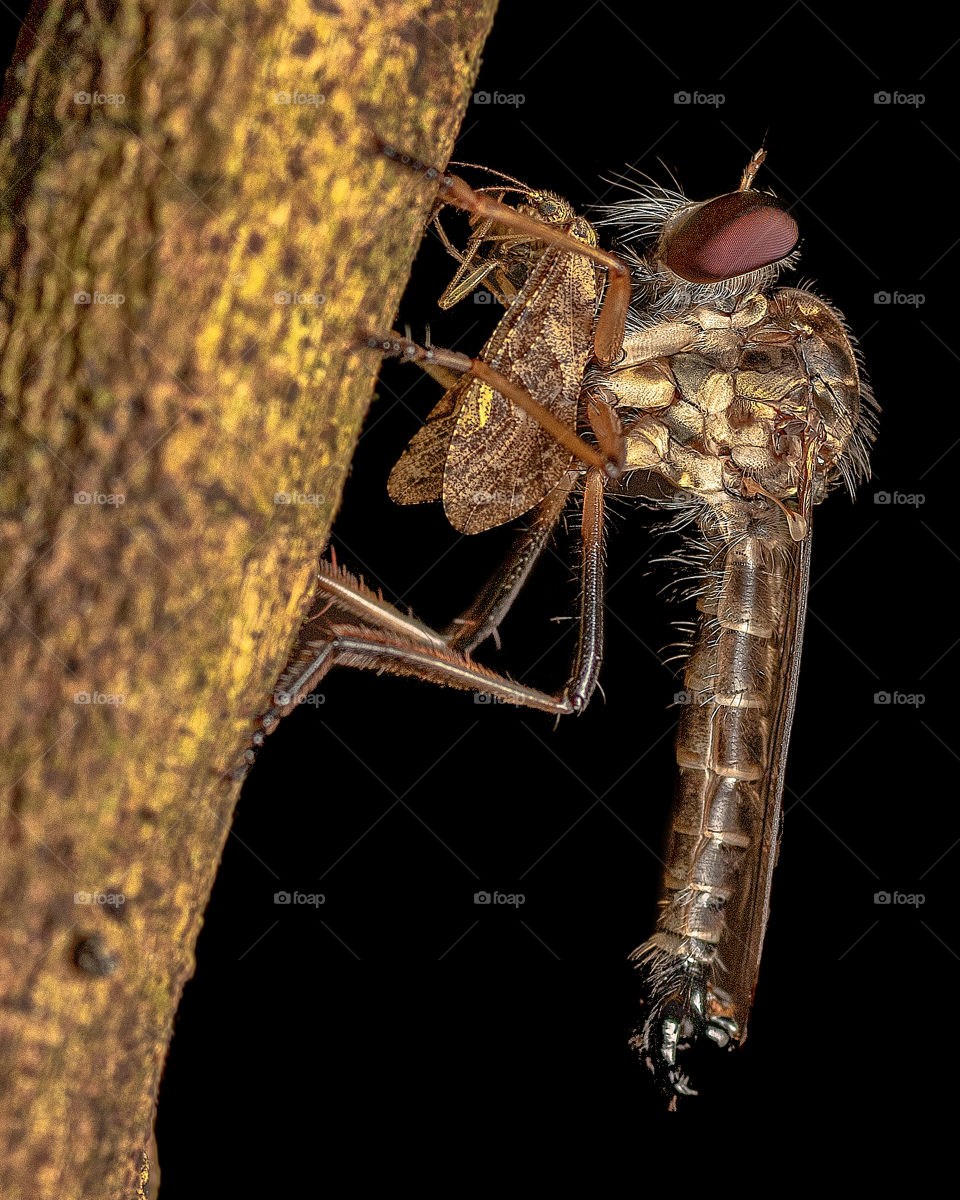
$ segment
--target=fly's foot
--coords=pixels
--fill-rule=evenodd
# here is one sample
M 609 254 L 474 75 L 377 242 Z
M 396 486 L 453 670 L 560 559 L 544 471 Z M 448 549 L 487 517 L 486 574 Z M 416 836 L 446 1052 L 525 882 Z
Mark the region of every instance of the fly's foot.
M 677 1097 L 698 1094 L 678 1062 L 678 1054 L 689 1049 L 699 1041 L 707 1040 L 722 1048 L 732 1047 L 739 1035 L 739 1025 L 733 1017 L 730 996 L 708 983 L 703 965 L 687 963 L 671 970 L 667 980 L 663 971 L 651 971 L 647 1018 L 629 1043 L 638 1051 L 674 1110 Z

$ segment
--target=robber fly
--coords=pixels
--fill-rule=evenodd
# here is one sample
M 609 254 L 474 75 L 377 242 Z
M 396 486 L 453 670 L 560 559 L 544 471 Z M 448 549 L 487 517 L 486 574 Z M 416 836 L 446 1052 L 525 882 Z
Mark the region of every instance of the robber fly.
M 753 157 L 736 190 L 699 203 L 662 188 L 645 188 L 607 209 L 602 225 L 615 230 L 633 290 L 617 355 L 602 315 L 593 319 L 594 341 L 604 348 L 584 361 L 578 401 L 579 417 L 588 417 L 602 448 L 592 459 L 569 438 L 574 422 L 565 408 L 568 463 L 505 565 L 464 618 L 472 638 L 458 637 L 458 622 L 440 634 L 401 613 L 335 565 L 323 565 L 319 578 L 320 607 L 281 680 L 280 715 L 336 664 L 384 670 L 478 691 L 559 715 L 581 710 L 594 690 L 602 654 L 604 499 L 609 491 L 641 496 L 662 508 L 686 540 L 676 559 L 693 571 L 687 588 L 700 610 L 683 678 L 688 698 L 675 740 L 678 775 L 656 930 L 631 956 L 645 975 L 644 1017 L 633 1042 L 674 1107 L 678 1095 L 694 1094 L 677 1053 L 700 1037 L 721 1045 L 744 1041 L 767 919 L 808 586 L 813 508 L 839 483 L 852 488 L 867 475 L 874 405 L 842 316 L 811 291 L 776 286 L 779 273 L 797 262 L 798 227 L 782 202 L 752 186 L 765 152 Z M 524 537 L 539 547 L 573 489 L 570 477 L 583 485 L 580 638 L 571 681 L 555 696 L 496 675 L 461 653 L 495 630 L 525 573 Z M 516 392 L 525 419 L 554 403 L 535 376 L 516 382 L 472 359 L 384 338 L 387 351 L 467 372 L 456 401 L 478 382 L 500 392 L 506 422 Z M 566 317 L 559 309 L 552 324 L 541 311 L 534 324 L 546 343 Z M 559 254 L 590 253 L 540 234 Z M 444 487 L 454 432 L 439 457 Z M 523 314 L 523 286 L 504 317 Z M 549 254 L 541 254 L 528 273 L 525 288 Z

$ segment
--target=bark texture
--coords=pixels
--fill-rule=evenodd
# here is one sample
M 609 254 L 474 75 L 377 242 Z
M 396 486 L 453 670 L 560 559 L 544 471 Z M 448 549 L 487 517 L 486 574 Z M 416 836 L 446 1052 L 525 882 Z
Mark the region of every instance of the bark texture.
M 326 0 L 119 0 L 34 4 L 8 76 L 0 156 L 0 577 L 2 775 L 0 779 L 0 1194 L 7 1200 L 155 1196 L 157 1173 L 151 1144 L 155 1093 L 173 1021 L 239 788 L 241 754 L 283 664 L 306 603 L 378 366 L 347 348 L 359 329 L 388 330 L 434 194 L 431 185 L 371 152 L 370 131 L 445 163 L 471 89 L 496 1 Z

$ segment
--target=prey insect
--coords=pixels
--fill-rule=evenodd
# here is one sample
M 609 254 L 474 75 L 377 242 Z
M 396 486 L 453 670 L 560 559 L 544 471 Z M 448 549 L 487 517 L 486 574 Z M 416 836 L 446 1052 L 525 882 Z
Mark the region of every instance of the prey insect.
M 323 565 L 319 577 L 320 606 L 280 684 L 280 708 L 268 716 L 270 725 L 335 664 L 382 670 L 488 694 L 558 715 L 581 710 L 595 688 L 603 650 L 604 500 L 611 490 L 646 496 L 686 538 L 675 559 L 689 572 L 687 592 L 699 611 L 684 674 L 687 703 L 676 736 L 677 779 L 656 929 L 631 955 L 644 975 L 642 1020 L 633 1043 L 674 1107 L 678 1096 L 694 1094 L 679 1052 L 700 1038 L 723 1046 L 744 1042 L 767 921 L 809 579 L 813 508 L 839 483 L 851 489 L 867 475 L 873 404 L 842 316 L 814 292 L 776 286 L 779 272 L 795 263 L 798 228 L 783 203 L 752 186 L 765 152 L 749 163 L 736 190 L 699 203 L 666 189 L 645 188 L 607 209 L 603 224 L 614 230 L 631 273 L 632 295 L 617 356 L 608 339 L 579 372 L 577 405 L 607 451 L 599 463 L 571 445 L 557 481 L 524 493 L 538 511 L 502 569 L 463 618 L 440 634 L 406 616 L 334 565 Z M 542 692 L 487 670 L 464 653 L 494 631 L 578 482 L 582 508 L 580 637 L 571 679 L 560 694 Z M 510 409 L 514 390 L 549 410 L 553 398 L 534 375 L 518 384 L 476 361 L 386 338 L 388 351 L 467 372 L 441 401 L 444 435 L 424 434 L 428 483 L 420 498 L 446 498 L 447 469 L 456 472 L 455 421 L 479 383 L 488 389 L 475 412 L 492 412 L 492 391 L 502 385 L 503 439 L 485 448 L 496 466 L 512 457 L 509 421 L 525 422 L 536 408 Z M 525 291 L 545 265 L 588 252 L 541 229 L 543 244 L 502 321 L 505 337 L 525 315 L 540 356 L 570 343 L 569 313 L 553 295 L 530 314 Z M 461 528 L 486 528 L 509 519 L 510 507 L 473 496 L 467 508 L 450 507 Z M 604 317 L 597 294 L 592 327 L 598 341 Z M 607 469 L 613 446 L 623 477 Z
M 446 250 L 459 264 L 453 277 L 438 299 L 439 308 L 448 310 L 483 285 L 505 309 L 515 301 L 545 243 L 498 223 L 493 216 L 471 216 L 472 231 L 463 252 L 459 251 L 448 237 L 437 210 L 432 222 Z M 479 194 L 490 192 L 501 203 L 509 191 L 524 198 L 516 210 L 532 215 L 545 224 L 567 229 L 578 217 L 569 202 L 549 191 L 532 189 L 505 173 L 467 163 L 452 163 L 458 167 L 471 167 L 499 177 L 504 183 L 473 189 Z M 586 233 L 586 223 L 580 219 L 580 236 Z

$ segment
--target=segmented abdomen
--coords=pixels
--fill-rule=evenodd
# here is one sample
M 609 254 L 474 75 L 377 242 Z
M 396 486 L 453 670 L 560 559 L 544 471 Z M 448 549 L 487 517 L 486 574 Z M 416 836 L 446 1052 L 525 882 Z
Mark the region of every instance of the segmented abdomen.
M 725 538 L 713 532 L 708 541 L 714 553 L 705 590 L 698 603 L 701 615 L 684 678 L 685 706 L 678 728 L 676 753 L 679 770 L 663 878 L 660 915 L 654 936 L 633 955 L 651 964 L 654 974 L 670 973 L 677 960 L 708 967 L 722 952 L 726 910 L 734 896 L 749 856 L 759 854 L 765 795 L 764 781 L 771 762 L 771 731 L 782 691 L 780 667 L 786 657 L 782 631 L 788 599 L 790 542 L 785 523 L 760 535 L 743 532 L 745 520 Z

